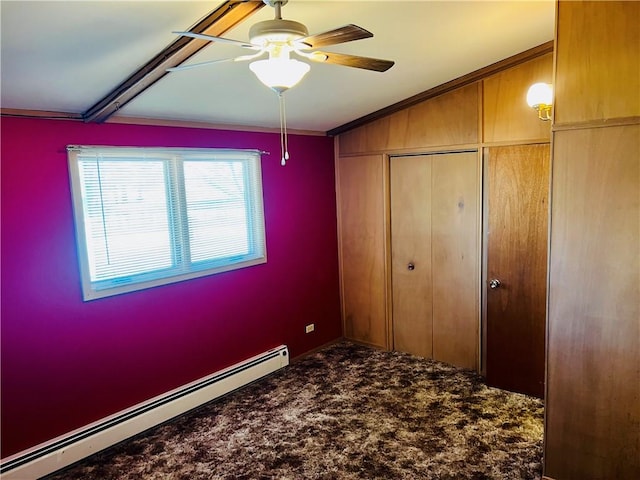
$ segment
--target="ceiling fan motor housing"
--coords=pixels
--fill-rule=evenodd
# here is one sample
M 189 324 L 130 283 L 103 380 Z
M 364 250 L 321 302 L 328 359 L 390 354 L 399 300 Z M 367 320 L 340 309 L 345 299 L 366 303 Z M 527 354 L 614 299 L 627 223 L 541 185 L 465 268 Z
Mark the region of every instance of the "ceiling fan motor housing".
M 297 40 L 309 36 L 308 31 L 305 25 L 296 21 L 280 19 L 275 19 L 256 23 L 250 28 L 249 35 L 251 43 L 258 45 L 265 45 L 271 42 L 282 42 L 284 43 Z

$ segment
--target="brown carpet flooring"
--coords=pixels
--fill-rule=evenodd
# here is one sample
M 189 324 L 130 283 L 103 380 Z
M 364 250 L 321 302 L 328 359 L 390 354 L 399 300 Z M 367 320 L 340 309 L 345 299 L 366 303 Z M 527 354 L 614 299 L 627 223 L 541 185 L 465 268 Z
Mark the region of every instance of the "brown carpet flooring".
M 309 356 L 270 376 L 227 396 L 97 454 L 50 476 L 46 480 L 79 479 L 85 480 L 146 479 L 180 480 L 353 479 L 436 479 L 440 480 L 485 479 L 540 479 L 542 470 L 543 404 L 538 399 L 486 387 L 477 374 L 398 352 L 384 352 L 341 341 Z

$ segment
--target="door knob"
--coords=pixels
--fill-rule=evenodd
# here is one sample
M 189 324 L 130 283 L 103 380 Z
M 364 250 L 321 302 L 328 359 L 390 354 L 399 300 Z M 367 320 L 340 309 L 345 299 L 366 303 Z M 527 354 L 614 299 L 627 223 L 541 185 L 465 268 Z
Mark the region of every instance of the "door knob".
M 407 269 L 411 271 L 415 269 L 415 265 L 413 263 L 410 263 L 407 265 Z
M 495 289 L 499 288 L 501 284 L 500 280 L 496 279 L 491 279 L 489 282 L 489 286 L 491 289 Z

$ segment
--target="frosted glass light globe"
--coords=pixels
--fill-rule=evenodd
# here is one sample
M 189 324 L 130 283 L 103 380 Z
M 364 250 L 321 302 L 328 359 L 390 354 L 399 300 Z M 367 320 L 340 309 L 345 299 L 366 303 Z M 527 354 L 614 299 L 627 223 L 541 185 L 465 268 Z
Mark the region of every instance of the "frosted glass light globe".
M 539 105 L 552 105 L 552 87 L 550 84 L 542 83 L 536 83 L 531 86 L 528 91 L 526 99 L 527 103 L 530 107 L 535 107 Z

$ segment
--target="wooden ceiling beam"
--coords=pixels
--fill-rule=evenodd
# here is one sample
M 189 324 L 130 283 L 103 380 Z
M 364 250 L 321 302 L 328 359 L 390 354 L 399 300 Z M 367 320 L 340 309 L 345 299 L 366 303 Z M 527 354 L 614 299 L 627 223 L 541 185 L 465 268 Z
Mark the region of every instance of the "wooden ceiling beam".
M 82 114 L 83 122 L 90 122 L 103 123 L 117 111 L 167 74 L 167 68 L 178 66 L 211 42 L 181 36 L 164 49 L 115 88 L 111 92 Z M 227 0 L 188 30 L 192 32 L 220 36 L 264 6 L 265 2 L 258 0 L 243 1 L 235 0 Z

